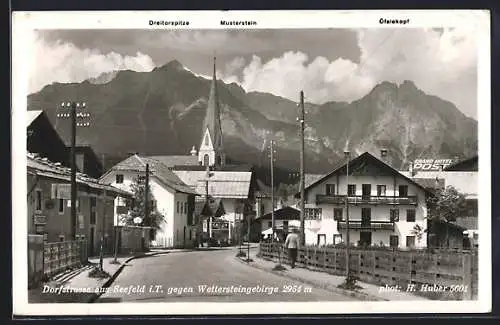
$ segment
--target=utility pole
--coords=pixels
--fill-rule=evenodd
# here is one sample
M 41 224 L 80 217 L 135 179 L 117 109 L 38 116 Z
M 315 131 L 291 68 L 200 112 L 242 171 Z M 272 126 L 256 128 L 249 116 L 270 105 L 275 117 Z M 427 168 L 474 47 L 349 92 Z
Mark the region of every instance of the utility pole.
M 103 192 L 103 207 L 102 222 L 102 226 L 100 244 L 100 253 L 99 266 L 101 271 L 103 271 L 103 250 L 104 244 L 105 226 L 106 210 L 107 200 L 106 189 L 104 189 Z
M 150 173 L 149 169 L 149 165 L 147 162 L 146 166 L 145 185 L 145 193 L 144 212 L 144 216 L 143 225 L 145 221 L 149 222 L 149 225 L 151 225 L 149 218 L 149 212 L 150 214 L 149 207 L 149 173 Z
M 271 175 L 271 201 L 272 209 L 271 213 L 272 219 L 272 243 L 274 242 L 275 230 L 276 230 L 275 226 L 274 207 L 274 140 L 270 140 L 270 155 Z
M 86 127 L 90 126 L 90 122 L 77 122 L 77 118 L 86 118 L 90 116 L 90 113 L 84 112 L 77 112 L 77 108 L 83 109 L 87 106 L 85 102 L 62 102 L 60 107 L 65 110 L 69 109 L 70 113 L 65 112 L 55 115 L 59 118 L 70 118 L 71 124 L 71 145 L 70 152 L 71 178 L 71 236 L 72 240 L 76 240 L 77 213 L 76 202 L 77 198 L 76 165 L 76 130 L 77 126 L 82 127 Z
M 305 244 L 305 176 L 304 172 L 305 166 L 305 140 L 304 127 L 305 119 L 304 98 L 304 94 L 302 90 L 300 93 L 300 116 L 299 120 L 300 126 L 300 139 L 301 143 L 300 154 L 300 233 L 300 237 L 301 245 L 304 246 Z
M 347 159 L 346 170 L 346 197 L 345 201 L 346 215 L 346 280 L 348 280 L 350 276 L 350 235 L 349 212 L 349 187 L 348 189 L 349 183 L 349 170 L 350 154 L 350 150 L 349 152 L 347 148 L 344 152 L 345 155 Z

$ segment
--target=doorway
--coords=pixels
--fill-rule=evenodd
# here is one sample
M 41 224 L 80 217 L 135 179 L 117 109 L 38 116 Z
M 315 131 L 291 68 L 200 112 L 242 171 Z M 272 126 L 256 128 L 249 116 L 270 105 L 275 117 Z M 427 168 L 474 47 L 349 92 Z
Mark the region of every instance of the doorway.
M 362 196 L 363 198 L 368 197 L 372 196 L 371 195 L 371 184 L 362 184 Z
M 370 232 L 360 232 L 360 246 L 371 246 L 372 240 L 372 233 Z
M 361 215 L 361 226 L 364 227 L 370 227 L 371 221 L 371 208 L 362 208 Z

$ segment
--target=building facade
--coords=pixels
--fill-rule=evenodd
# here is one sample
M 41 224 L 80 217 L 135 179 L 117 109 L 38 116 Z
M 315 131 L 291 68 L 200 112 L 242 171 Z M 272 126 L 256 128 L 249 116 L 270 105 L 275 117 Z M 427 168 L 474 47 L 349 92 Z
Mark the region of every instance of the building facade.
M 98 255 L 102 236 L 104 240 L 104 249 L 110 253 L 113 249 L 113 203 L 116 196 L 130 197 L 130 193 L 111 186 L 105 186 L 95 179 L 83 174 L 77 173 L 77 218 L 74 222 L 74 230 L 71 218 L 70 169 L 28 152 L 27 159 L 28 213 L 28 233 L 43 235 L 46 242 L 70 241 L 76 239 L 87 239 L 89 256 Z
M 151 207 L 156 209 L 164 218 L 160 225 L 160 228 L 156 230 L 152 245 L 160 247 L 185 247 L 191 245 L 194 231 L 193 226 L 194 197 L 197 193 L 185 184 L 167 167 L 160 162 L 150 158 L 133 155 L 113 167 L 100 178 L 102 182 L 124 190 L 131 191 L 134 184 L 138 182 L 139 178 L 145 176 L 146 165 L 148 163 L 150 172 L 149 187 L 154 198 Z M 121 197 L 117 197 L 114 203 L 115 207 L 114 220 L 115 225 L 123 225 L 123 220 L 129 212 L 126 206 L 125 200 Z
M 306 188 L 305 221 L 305 230 L 306 244 L 334 244 L 345 243 L 346 239 L 347 223 L 346 216 L 349 215 L 349 228 L 350 244 L 363 246 L 378 245 L 405 248 L 427 247 L 427 238 L 422 231 L 427 228 L 427 211 L 426 198 L 429 192 L 417 183 L 406 177 L 377 157 L 366 152 L 349 161 L 347 174 L 347 162 L 342 163 L 330 173 L 320 178 Z

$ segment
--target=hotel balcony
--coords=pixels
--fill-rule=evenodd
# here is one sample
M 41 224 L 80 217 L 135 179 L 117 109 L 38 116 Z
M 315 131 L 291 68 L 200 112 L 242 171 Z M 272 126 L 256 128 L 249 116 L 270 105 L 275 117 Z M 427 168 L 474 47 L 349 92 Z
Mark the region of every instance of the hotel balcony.
M 418 201 L 417 196 L 407 196 L 403 197 L 397 196 L 373 196 L 353 195 L 348 196 L 348 204 L 352 204 L 355 205 L 359 204 L 390 205 L 417 205 Z M 346 195 L 330 195 L 318 194 L 316 197 L 316 204 L 345 204 Z
M 362 231 L 365 230 L 385 230 L 394 231 L 394 222 L 388 221 L 374 221 L 366 222 L 359 220 L 349 220 L 349 230 L 358 230 Z M 345 220 L 343 220 L 338 222 L 338 230 L 345 229 L 347 228 L 347 224 Z

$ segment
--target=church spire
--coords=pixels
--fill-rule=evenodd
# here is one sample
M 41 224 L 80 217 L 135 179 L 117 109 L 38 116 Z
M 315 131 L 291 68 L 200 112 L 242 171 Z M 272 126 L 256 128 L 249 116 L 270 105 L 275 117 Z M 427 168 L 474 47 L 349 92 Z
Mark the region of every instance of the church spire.
M 216 66 L 216 58 L 214 54 L 213 73 L 206 113 L 202 127 L 202 136 L 199 154 L 199 161 L 205 166 L 208 158 L 209 165 L 222 165 L 225 161 L 225 156 L 223 151 L 222 138 L 222 132 L 220 116 L 221 113 L 217 87 Z

